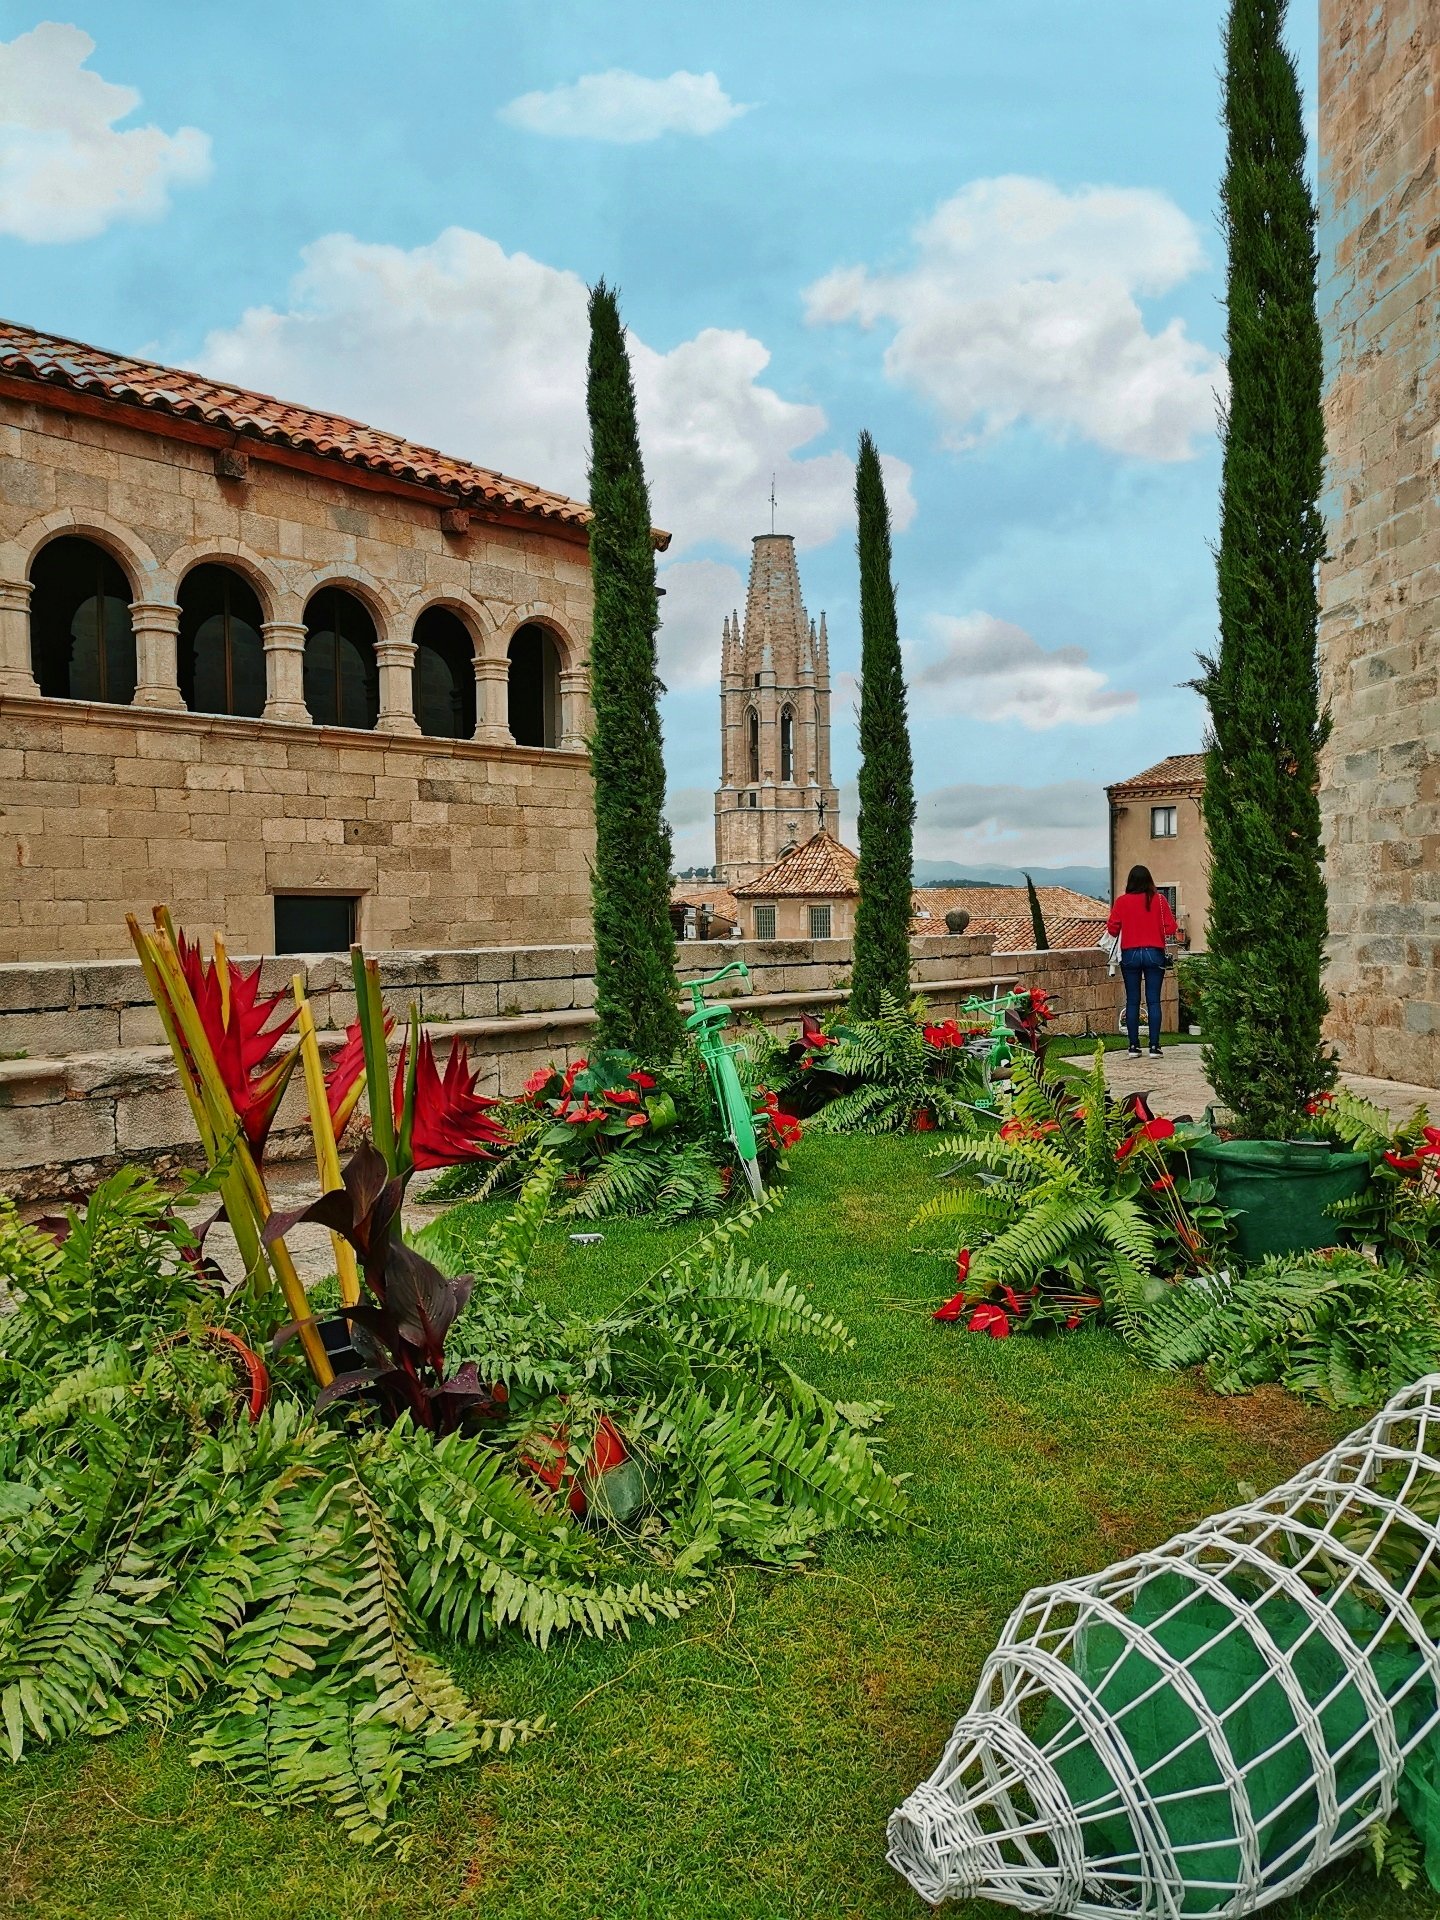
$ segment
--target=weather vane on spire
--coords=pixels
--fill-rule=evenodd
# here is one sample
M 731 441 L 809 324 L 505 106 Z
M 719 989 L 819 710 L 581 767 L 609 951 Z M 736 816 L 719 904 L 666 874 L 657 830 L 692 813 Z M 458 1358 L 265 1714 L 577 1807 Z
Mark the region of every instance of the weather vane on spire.
M 770 491 L 769 500 L 771 511 L 771 532 L 774 536 L 776 529 L 776 490 L 775 485 L 776 475 L 772 471 L 772 483 Z

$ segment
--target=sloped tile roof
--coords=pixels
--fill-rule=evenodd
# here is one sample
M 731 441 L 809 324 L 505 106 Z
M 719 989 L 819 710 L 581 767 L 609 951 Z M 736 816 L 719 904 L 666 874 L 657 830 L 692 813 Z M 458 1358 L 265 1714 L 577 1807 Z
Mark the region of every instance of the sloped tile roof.
M 240 442 L 257 440 L 438 491 L 447 505 L 505 509 L 580 528 L 589 526 L 588 505 L 341 416 L 301 406 L 185 371 L 107 351 L 0 320 L 0 373 L 207 425 L 237 435 Z M 657 546 L 668 545 L 668 535 L 656 534 Z
M 784 855 L 762 874 L 734 889 L 735 897 L 769 899 L 787 897 L 845 898 L 857 896 L 858 856 L 822 829 L 801 845 Z
M 693 907 L 702 909 L 711 916 L 739 923 L 739 910 L 734 893 L 721 883 L 690 880 L 680 880 L 672 883 L 670 901 L 672 907 Z
M 964 887 L 917 888 L 911 896 L 917 925 L 926 926 L 920 915 L 928 912 L 932 930 L 943 931 L 945 915 L 951 911 L 967 911 L 972 917 L 972 930 L 979 930 L 977 923 L 1021 916 L 1030 925 L 1028 895 L 1024 886 Z M 1048 928 L 1051 917 L 1107 918 L 1109 910 L 1108 904 L 1067 887 L 1042 885 L 1036 890 Z
M 1105 932 L 1106 916 L 1095 917 L 1069 916 L 1054 919 L 1046 915 L 1046 931 L 1049 949 L 1083 950 L 1098 946 Z M 995 934 L 995 952 L 1026 952 L 1034 950 L 1033 924 L 1028 912 L 1024 915 L 972 920 L 967 933 Z
M 1186 754 L 1169 757 L 1129 779 L 1112 785 L 1106 790 L 1112 795 L 1178 792 L 1203 793 L 1205 774 L 1205 754 Z

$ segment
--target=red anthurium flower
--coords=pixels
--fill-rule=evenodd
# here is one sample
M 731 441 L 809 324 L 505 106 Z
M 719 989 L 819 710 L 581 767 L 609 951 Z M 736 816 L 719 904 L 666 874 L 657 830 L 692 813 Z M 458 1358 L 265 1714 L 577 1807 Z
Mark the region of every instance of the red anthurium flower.
M 655 1078 L 640 1070 L 631 1072 L 627 1077 L 641 1092 L 652 1090 L 657 1084 Z
M 923 1029 L 923 1036 L 927 1044 L 938 1049 L 962 1047 L 966 1037 L 953 1018 L 937 1024 L 926 1024 Z
M 629 1116 L 625 1122 L 626 1127 L 630 1129 L 642 1128 L 649 1124 L 648 1117 L 644 1112 L 638 1112 Z
M 966 1308 L 966 1297 L 963 1291 L 957 1293 L 933 1313 L 932 1318 L 938 1322 L 950 1323 L 959 1319 Z
M 1071 1314 L 1065 1320 L 1064 1324 L 1067 1330 L 1073 1330 L 1079 1327 L 1081 1323 L 1081 1316 L 1078 1314 Z
M 550 1068 L 538 1070 L 529 1077 L 524 1084 L 523 1092 L 528 1097 L 533 1098 L 543 1092 L 553 1076 Z
M 962 1248 L 957 1255 L 956 1264 L 956 1278 L 957 1286 L 963 1287 L 967 1281 L 972 1257 L 970 1248 Z
M 423 1032 L 418 1042 L 410 1148 L 412 1164 L 418 1170 L 443 1167 L 488 1157 L 488 1149 L 507 1140 L 504 1126 L 492 1116 L 498 1102 L 475 1093 L 476 1073 L 469 1069 L 466 1044 L 458 1038 L 453 1040 L 443 1079 L 437 1067 L 432 1042 Z M 408 1045 L 402 1048 L 394 1085 L 397 1133 L 402 1127 Z
M 1402 1156 L 1388 1149 L 1384 1155 L 1385 1163 L 1395 1171 L 1406 1174 L 1413 1174 L 1420 1171 L 1422 1164 L 1422 1158 L 1419 1152 L 1408 1156 Z
M 1009 1285 L 1002 1284 L 1001 1290 L 1006 1306 L 1010 1313 L 1018 1318 L 1026 1312 L 1028 1307 L 1028 1297 L 1021 1298 Z
M 1175 1187 L 1175 1180 L 1172 1174 L 1167 1173 L 1151 1183 L 1151 1190 L 1158 1192 L 1167 1191 Z
M 578 1059 L 570 1064 L 563 1075 L 559 1094 L 560 1105 L 558 1111 L 563 1116 L 567 1113 L 575 1080 L 581 1072 L 586 1070 L 588 1064 L 585 1059 Z
M 1116 1161 L 1124 1161 L 1144 1141 L 1155 1143 L 1173 1137 L 1176 1129 L 1173 1121 L 1163 1117 L 1156 1117 L 1147 1121 L 1124 1140 L 1116 1150 Z
M 913 1131 L 923 1132 L 936 1130 L 936 1121 L 928 1109 L 922 1108 L 916 1114 L 913 1121 Z
M 764 1110 L 783 1151 L 798 1143 L 802 1136 L 802 1128 L 794 1116 L 784 1112 L 779 1108 L 777 1096 L 772 1091 L 766 1091 L 763 1096 Z
M 182 932 L 178 937 L 178 955 L 203 1028 L 231 1104 L 251 1149 L 259 1158 L 299 1055 L 296 1048 L 278 1060 L 270 1061 L 273 1050 L 298 1018 L 298 1007 L 272 1025 L 266 1026 L 284 997 L 280 992 L 262 1001 L 259 997 L 261 962 L 247 972 L 223 958 L 206 962 L 198 945 L 190 942 Z
M 986 1302 L 975 1309 L 967 1325 L 967 1331 L 987 1333 L 994 1338 L 1007 1338 L 1012 1330 L 1010 1316 L 1003 1307 Z
M 820 1050 L 832 1044 L 831 1037 L 825 1034 L 819 1022 L 813 1015 L 803 1014 L 801 1018 L 801 1038 L 804 1044 L 811 1049 Z
M 635 1106 L 639 1104 L 640 1096 L 639 1092 L 631 1088 L 606 1090 L 603 1096 L 606 1100 L 622 1105 Z

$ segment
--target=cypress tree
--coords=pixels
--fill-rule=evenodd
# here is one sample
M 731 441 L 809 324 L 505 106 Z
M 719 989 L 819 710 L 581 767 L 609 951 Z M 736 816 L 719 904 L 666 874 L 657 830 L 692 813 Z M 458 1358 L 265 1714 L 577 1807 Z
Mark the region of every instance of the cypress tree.
M 1210 706 L 1204 808 L 1211 852 L 1204 1059 L 1215 1092 L 1248 1137 L 1282 1137 L 1296 1128 L 1307 1102 L 1335 1077 L 1320 1031 L 1327 1003 L 1321 980 L 1327 922 L 1318 797 L 1318 755 L 1329 728 L 1319 702 L 1317 570 L 1325 548 L 1319 501 L 1324 453 L 1321 339 L 1316 310 L 1316 214 L 1307 174 L 1301 98 L 1294 64 L 1282 41 L 1287 0 L 1232 0 L 1227 27 L 1224 114 L 1228 145 L 1221 203 L 1228 246 L 1227 331 L 1230 395 L 1223 419 L 1224 452 L 1218 573 L 1220 646 L 1196 683 Z
M 860 581 L 861 655 L 858 902 L 850 1005 L 858 1018 L 877 1015 L 881 991 L 887 989 L 903 1002 L 909 997 L 914 805 L 912 761 L 891 564 L 890 524 L 882 472 L 875 443 L 867 431 L 860 437 L 856 481 Z
M 1024 875 L 1027 892 L 1027 897 L 1032 924 L 1032 932 L 1036 950 L 1045 951 L 1049 949 L 1049 942 L 1040 901 L 1031 876 L 1027 871 Z
M 667 1061 L 681 1043 L 683 1029 L 677 1002 L 674 935 L 669 916 L 670 831 L 664 818 L 665 780 L 656 665 L 657 600 L 649 500 L 638 436 L 633 385 L 616 295 L 601 281 L 591 292 L 587 400 L 590 429 L 590 558 L 594 603 L 591 655 L 592 741 L 596 844 L 592 883 L 598 1044 L 630 1049 L 651 1063 Z

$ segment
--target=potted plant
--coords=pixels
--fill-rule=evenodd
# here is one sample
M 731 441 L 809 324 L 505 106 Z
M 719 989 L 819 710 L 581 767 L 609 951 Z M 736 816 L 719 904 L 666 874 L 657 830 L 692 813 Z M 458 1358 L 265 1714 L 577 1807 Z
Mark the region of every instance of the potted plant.
M 1335 1063 L 1320 1032 L 1327 1002 L 1321 978 L 1327 921 L 1318 800 L 1318 757 L 1329 727 L 1319 702 L 1316 575 L 1325 544 L 1319 503 L 1324 453 L 1321 338 L 1316 312 L 1316 215 L 1307 173 L 1301 98 L 1293 61 L 1283 45 L 1284 0 L 1232 0 L 1227 29 L 1225 103 L 1227 158 L 1222 198 L 1228 249 L 1227 328 L 1230 393 L 1224 421 L 1221 534 L 1218 555 L 1220 645 L 1196 683 L 1210 707 L 1205 806 L 1211 861 L 1203 1059 L 1232 1137 L 1200 1144 L 1194 1152 L 1213 1169 L 1222 1203 L 1237 1209 L 1237 1250 L 1246 1258 L 1298 1250 L 1335 1238 L 1326 1207 L 1364 1185 L 1365 1157 L 1333 1152 L 1312 1118 L 1317 1099 L 1335 1080 Z

